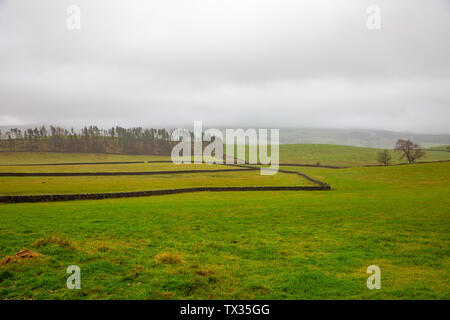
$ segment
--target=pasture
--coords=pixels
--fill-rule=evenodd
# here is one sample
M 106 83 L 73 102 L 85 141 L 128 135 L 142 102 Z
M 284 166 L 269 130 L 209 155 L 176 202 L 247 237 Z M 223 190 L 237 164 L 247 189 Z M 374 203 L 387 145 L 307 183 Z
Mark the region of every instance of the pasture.
M 144 161 L 151 161 L 170 160 L 170 157 L 166 156 L 129 155 L 115 154 L 72 153 L 40 152 L 0 152 L 0 165 L 32 164 L 63 163 L 97 162 L 121 162 Z
M 347 146 L 336 145 L 316 144 L 281 144 L 279 150 L 279 157 L 280 163 L 309 164 L 315 165 L 317 164 L 333 166 L 346 166 L 351 167 L 367 165 L 380 165 L 377 161 L 377 155 L 382 149 Z M 426 151 L 425 157 L 418 161 L 446 161 L 450 160 L 450 153 L 445 146 L 440 148 L 433 148 L 432 151 Z M 406 159 L 400 159 L 401 154 L 390 149 L 392 157 L 392 164 L 404 163 Z M 248 148 L 246 151 L 246 159 L 248 162 Z
M 0 266 L 0 299 L 340 299 L 450 299 L 450 293 L 450 191 L 450 162 L 400 166 L 336 169 L 297 167 L 279 168 L 300 172 L 330 184 L 332 191 L 313 191 L 209 192 L 136 198 L 39 203 L 0 204 L 0 259 L 27 248 L 39 254 L 36 258 Z M 221 172 L 140 176 L 96 177 L 0 177 L 0 191 L 2 195 L 140 190 L 194 186 L 310 185 L 310 181 L 295 175 L 280 173 L 274 176 L 260 176 L 259 171 Z M 282 146 L 280 162 L 317 163 L 336 165 L 369 165 L 369 153 L 360 155 L 352 147 Z M 146 156 L 32 153 L 0 154 L 0 164 L 124 161 L 150 161 L 156 158 Z M 144 164 L 0 167 L 0 172 L 40 172 L 159 171 L 191 165 Z M 374 264 L 380 266 L 382 275 L 382 290 L 368 290 L 366 286 L 366 267 Z M 81 267 L 82 290 L 66 289 L 66 267 L 74 264 Z M 439 151 L 428 153 L 434 159 L 444 160 Z M 195 170 L 216 166 L 192 165 Z

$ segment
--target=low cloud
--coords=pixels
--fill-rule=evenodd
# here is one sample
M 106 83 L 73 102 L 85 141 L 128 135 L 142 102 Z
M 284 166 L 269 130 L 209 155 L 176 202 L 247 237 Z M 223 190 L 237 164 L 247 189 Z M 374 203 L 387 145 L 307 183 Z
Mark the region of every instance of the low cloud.
M 53 123 L 72 126 L 94 123 L 101 125 L 178 126 L 191 125 L 194 120 L 202 120 L 206 126 L 320 127 L 345 128 L 366 128 L 449 134 L 450 96 L 450 2 L 445 0 L 428 1 L 425 6 L 423 0 L 376 1 L 381 10 L 381 31 L 368 30 L 366 26 L 366 9 L 373 1 L 358 0 L 270 1 L 266 0 L 216 1 L 199 0 L 155 1 L 63 1 L 1 0 L 0 8 L 0 125 L 20 125 L 28 123 Z M 66 26 L 67 8 L 71 3 L 81 7 L 81 30 L 69 31 Z

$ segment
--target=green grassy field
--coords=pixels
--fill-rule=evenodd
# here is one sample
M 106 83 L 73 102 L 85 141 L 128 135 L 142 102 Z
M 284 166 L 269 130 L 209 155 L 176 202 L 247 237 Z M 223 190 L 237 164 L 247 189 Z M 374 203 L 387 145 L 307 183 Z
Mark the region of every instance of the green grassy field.
M 386 167 L 337 169 L 286 167 L 325 181 L 332 186 L 332 191 L 235 192 L 182 194 L 155 197 L 46 203 L 0 204 L 0 259 L 26 248 L 41 254 L 37 258 L 0 266 L 0 299 L 305 299 L 450 299 L 450 188 L 450 162 Z M 248 172 L 136 177 L 115 177 L 109 182 L 102 176 L 93 182 L 87 177 L 53 178 L 62 181 L 42 183 L 41 177 L 25 178 L 1 178 L 1 193 L 36 193 L 58 191 L 97 190 L 111 188 L 146 188 L 198 184 L 261 184 L 259 172 Z M 82 290 L 67 290 L 66 285 L 66 268 L 73 264 L 81 266 Z M 366 286 L 366 267 L 374 264 L 381 268 L 381 290 L 368 290 Z M 329 164 L 362 163 L 365 156 L 354 162 L 355 154 L 331 149 Z M 279 173 L 270 181 L 285 184 L 304 182 L 298 176 Z M 62 163 L 65 157 L 50 155 L 43 162 L 53 162 L 58 157 Z M 74 162 L 72 157 L 66 155 L 66 162 Z M 303 158 L 314 160 L 317 154 Z M 14 163 L 23 163 L 23 159 L 16 159 Z M 298 154 L 306 152 L 302 146 Z M 130 155 L 127 161 L 136 160 Z
M 285 144 L 280 146 L 279 151 L 279 159 L 280 163 L 318 164 L 336 166 L 352 166 L 373 165 L 380 164 L 377 160 L 377 154 L 383 149 L 368 148 L 336 145 L 316 144 Z M 431 161 L 450 160 L 450 152 L 446 151 L 429 151 L 420 161 Z M 406 159 L 400 159 L 401 154 L 391 150 L 393 164 L 406 162 Z M 248 148 L 246 158 L 248 161 Z
M 280 145 L 280 163 L 291 163 L 314 164 L 319 163 L 323 165 L 344 166 L 356 166 L 378 164 L 377 159 L 377 154 L 381 149 L 334 145 L 312 144 L 287 144 L 285 145 Z M 5 166 L 13 164 L 26 164 L 78 162 L 88 162 L 151 161 L 170 160 L 169 156 L 124 155 L 110 154 L 61 153 L 51 153 L 39 152 L 35 153 L 25 152 L 0 152 L 0 172 L 13 172 L 11 167 Z M 418 161 L 431 161 L 450 160 L 450 152 L 446 151 L 447 146 L 434 148 L 433 151 L 426 152 L 426 156 Z M 401 163 L 406 161 L 400 159 L 400 154 L 391 150 L 393 158 L 392 163 Z M 127 166 L 135 166 L 139 170 L 147 171 L 147 164 L 128 164 Z M 81 165 L 79 170 L 86 170 Z M 14 168 L 14 170 L 28 170 L 24 169 Z M 51 168 L 43 168 L 44 172 Z M 132 171 L 128 169 L 119 166 L 117 167 Z M 100 168 L 101 164 L 95 167 Z M 248 154 L 246 158 L 248 161 Z
M 0 165 L 23 164 L 67 163 L 68 162 L 72 163 L 83 162 L 116 162 L 139 161 L 151 161 L 170 160 L 170 156 L 158 156 L 136 155 L 105 154 L 72 153 L 61 153 L 39 152 L 0 152 Z
M 52 194 L 91 193 L 137 191 L 175 189 L 194 187 L 261 186 L 309 186 L 314 184 L 307 180 L 299 176 L 285 173 L 280 173 L 270 176 L 261 176 L 258 171 L 243 171 L 241 172 L 228 172 L 172 174 L 144 176 L 116 176 L 60 177 L 0 177 L 0 184 L 2 187 L 0 190 L 0 195 L 11 195 Z
M 450 145 L 445 145 L 447 146 L 443 146 L 428 148 L 431 150 L 438 150 L 450 152 Z
M 42 173 L 61 172 L 65 173 L 76 172 L 142 172 L 165 171 L 198 170 L 215 170 L 232 169 L 231 167 L 225 167 L 220 165 L 210 164 L 184 164 L 162 163 L 145 163 L 141 164 L 109 164 L 87 165 L 66 165 L 50 166 L 46 165 L 40 166 L 14 166 L 0 165 L 0 172 L 23 173 Z M 237 167 L 233 169 L 239 169 L 239 167 Z

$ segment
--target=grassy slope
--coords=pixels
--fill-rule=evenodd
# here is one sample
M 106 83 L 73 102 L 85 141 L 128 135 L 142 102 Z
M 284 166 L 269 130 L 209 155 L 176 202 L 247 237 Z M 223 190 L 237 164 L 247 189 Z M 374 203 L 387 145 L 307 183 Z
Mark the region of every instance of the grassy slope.
M 373 164 L 379 164 L 376 159 L 380 149 L 320 144 L 286 144 L 280 146 L 280 163 L 296 163 L 315 164 L 319 162 L 324 165 L 349 166 L 353 166 Z M 135 161 L 146 161 L 171 160 L 169 156 L 124 155 L 102 154 L 66 153 L 39 153 L 21 152 L 17 153 L 7 152 L 0 152 L 0 165 L 15 164 L 40 163 L 88 162 Z M 428 151 L 422 161 L 450 160 L 450 152 L 444 151 Z M 393 159 L 393 163 L 405 162 L 405 160 L 400 160 L 400 154 L 392 151 Z M 8 171 L 9 169 L 1 170 Z
M 441 150 L 449 152 L 450 150 L 450 145 L 446 145 L 442 146 L 429 148 L 432 150 Z
M 319 144 L 285 144 L 280 146 L 280 163 L 290 163 L 313 164 L 319 163 L 323 165 L 346 166 L 356 166 L 378 164 L 377 159 L 377 154 L 382 150 L 380 149 L 346 146 Z M 431 151 L 426 153 L 425 157 L 418 161 L 450 160 L 450 152 L 442 151 Z M 406 161 L 400 159 L 400 153 L 391 151 L 393 158 L 393 163 L 402 163 Z M 248 161 L 248 153 L 246 158 Z
M 377 154 L 381 149 L 331 145 L 318 145 L 312 144 L 310 145 L 280 145 L 280 163 L 301 163 L 314 164 L 318 162 L 325 165 L 350 166 L 354 166 L 372 164 L 379 164 L 377 161 Z M 425 157 L 419 160 L 420 161 L 450 160 L 450 152 L 445 152 L 434 151 L 430 152 L 427 152 Z M 400 154 L 392 151 L 393 163 L 406 162 L 400 159 Z
M 324 179 L 335 188 L 330 192 L 262 192 L 185 194 L 145 198 L 49 203 L 0 205 L 0 256 L 9 255 L 24 248 L 30 248 L 44 255 L 38 259 L 0 267 L 0 298 L 249 298 L 299 299 L 320 298 L 360 298 L 364 299 L 403 298 L 450 299 L 449 272 L 450 268 L 449 249 L 450 220 L 448 212 L 449 203 L 450 163 L 439 163 L 395 167 L 359 168 L 339 170 L 304 168 L 298 170 Z M 82 290 L 67 290 L 65 269 L 72 264 L 80 265 L 82 272 Z M 366 267 L 373 264 L 379 265 L 382 273 L 382 290 L 366 289 Z M 36 248 L 31 245 L 36 239 L 55 234 L 72 241 L 73 249 L 52 244 Z M 178 262 L 171 264 L 157 260 L 160 253 L 172 253 Z

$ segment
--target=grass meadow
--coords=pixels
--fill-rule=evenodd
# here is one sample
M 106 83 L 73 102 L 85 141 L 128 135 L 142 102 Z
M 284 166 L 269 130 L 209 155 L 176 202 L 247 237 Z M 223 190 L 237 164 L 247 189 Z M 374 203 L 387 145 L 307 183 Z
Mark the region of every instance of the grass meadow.
M 335 166 L 346 166 L 351 167 L 367 165 L 376 165 L 380 163 L 377 160 L 377 154 L 384 149 L 357 147 L 336 145 L 316 144 L 283 144 L 279 146 L 279 155 L 280 163 L 295 164 L 317 164 Z M 425 157 L 418 161 L 435 161 L 450 160 L 450 153 L 446 147 L 426 151 Z M 390 149 L 392 157 L 392 164 L 404 163 L 407 159 L 401 159 L 401 154 Z M 246 151 L 246 160 L 248 160 L 248 148 Z M 225 148 L 226 151 L 230 156 L 231 152 Z M 235 147 L 235 154 L 237 154 L 237 147 Z
M 280 173 L 270 176 L 261 176 L 259 171 L 250 171 L 240 170 L 232 172 L 196 173 L 176 174 L 155 175 L 147 176 L 115 176 L 47 177 L 0 177 L 0 183 L 2 187 L 0 191 L 0 195 L 18 195 L 92 193 L 113 192 L 140 191 L 197 187 L 217 187 L 258 186 L 310 186 L 314 184 L 304 178 L 292 174 Z
M 288 170 L 300 172 L 330 184 L 332 191 L 207 192 L 136 198 L 38 203 L 0 204 L 0 259 L 24 249 L 34 250 L 38 257 L 0 266 L 0 299 L 450 299 L 450 162 L 381 167 L 356 167 L 372 163 L 376 150 L 365 153 L 358 148 L 319 146 L 285 146 L 281 145 L 281 162 L 315 163 L 356 166 L 348 169 L 335 169 L 300 167 L 280 167 Z M 267 185 L 308 185 L 308 181 L 295 175 L 279 173 L 274 176 L 260 176 L 258 171 L 224 173 L 175 174 L 166 176 L 74 177 L 0 177 L 0 194 L 23 194 L 120 191 L 196 186 Z M 10 154 L 0 153 L 0 164 L 106 161 L 150 161 L 153 157 L 137 156 L 25 153 Z M 35 167 L 20 167 L 21 172 L 57 172 L 61 170 L 129 170 L 131 164 L 121 166 L 111 165 Z M 77 264 L 81 269 L 81 290 L 67 290 L 66 285 L 66 267 Z M 377 264 L 381 270 L 381 290 L 368 290 L 366 268 Z M 424 160 L 444 160 L 445 152 L 433 151 Z M 151 166 L 156 164 L 138 164 L 136 168 Z M 161 169 L 175 165 L 161 164 Z
M 32 164 L 65 163 L 96 162 L 121 162 L 144 161 L 161 161 L 170 160 L 170 156 L 158 156 L 136 155 L 106 154 L 80 153 L 63 153 L 41 152 L 0 152 L 0 165 Z

